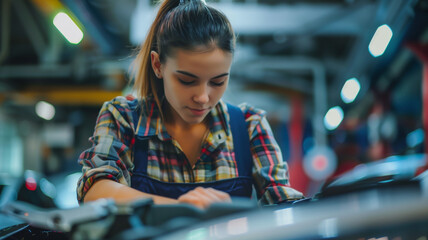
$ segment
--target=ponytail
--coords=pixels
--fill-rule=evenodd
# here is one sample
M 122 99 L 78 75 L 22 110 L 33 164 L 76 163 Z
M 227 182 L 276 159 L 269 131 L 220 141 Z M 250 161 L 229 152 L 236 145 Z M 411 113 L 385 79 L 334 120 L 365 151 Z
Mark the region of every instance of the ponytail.
M 161 109 L 161 100 L 160 96 L 163 86 L 163 82 L 157 78 L 151 66 L 151 62 L 150 53 L 153 50 L 157 50 L 156 43 L 158 30 L 162 20 L 167 14 L 170 10 L 176 7 L 180 2 L 180 0 L 165 0 L 161 5 L 158 12 L 156 17 L 150 28 L 146 40 L 142 44 L 138 53 L 132 65 L 132 70 L 134 82 L 133 88 L 136 93 L 138 98 L 144 98 L 150 95 L 152 95 L 159 109 Z
M 164 95 L 163 80 L 157 78 L 151 66 L 151 51 L 156 51 L 159 55 L 162 64 L 167 56 L 171 56 L 174 48 L 191 49 L 201 45 L 209 47 L 214 45 L 225 51 L 233 53 L 235 45 L 235 36 L 230 23 L 224 14 L 218 10 L 205 4 L 205 0 L 164 0 L 161 4 L 156 17 L 150 28 L 146 39 L 142 44 L 132 66 L 132 71 L 134 79 L 134 90 L 137 94 L 137 97 L 141 99 L 152 95 L 163 117 L 161 105 L 161 101 Z

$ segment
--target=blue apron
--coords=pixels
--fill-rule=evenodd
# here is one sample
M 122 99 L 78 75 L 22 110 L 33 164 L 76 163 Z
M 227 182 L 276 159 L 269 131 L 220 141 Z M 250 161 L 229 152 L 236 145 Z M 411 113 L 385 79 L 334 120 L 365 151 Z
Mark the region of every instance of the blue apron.
M 249 137 L 244 115 L 239 107 L 227 104 L 230 117 L 230 126 L 232 134 L 236 161 L 238 170 L 238 176 L 234 178 L 220 180 L 216 181 L 195 183 L 177 183 L 165 182 L 150 178 L 147 173 L 148 154 L 148 141 L 150 137 L 145 138 L 137 135 L 135 138 L 134 153 L 134 169 L 131 178 L 131 187 L 140 191 L 147 193 L 176 199 L 185 193 L 198 187 L 213 188 L 227 193 L 233 197 L 246 197 L 250 198 L 252 193 L 252 168 L 253 164 L 250 149 Z M 134 126 L 137 126 L 140 114 L 138 110 L 133 111 L 134 122 Z M 137 107 L 136 109 L 141 109 Z

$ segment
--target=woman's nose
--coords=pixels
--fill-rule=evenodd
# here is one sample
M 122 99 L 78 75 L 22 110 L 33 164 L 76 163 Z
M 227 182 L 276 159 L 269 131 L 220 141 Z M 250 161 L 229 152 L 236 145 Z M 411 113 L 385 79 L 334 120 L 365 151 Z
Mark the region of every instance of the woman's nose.
M 206 86 L 202 86 L 199 88 L 198 89 L 193 98 L 193 102 L 194 101 L 199 104 L 205 104 L 209 102 L 209 92 L 207 87 Z

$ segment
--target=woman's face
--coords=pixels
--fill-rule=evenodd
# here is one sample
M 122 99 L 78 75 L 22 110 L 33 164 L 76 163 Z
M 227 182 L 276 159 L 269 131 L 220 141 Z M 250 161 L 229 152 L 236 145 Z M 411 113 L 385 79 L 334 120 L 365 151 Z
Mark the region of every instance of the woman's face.
M 199 48 L 194 50 L 175 49 L 173 56 L 167 57 L 164 63 L 160 63 L 156 52 L 152 52 L 152 65 L 155 72 L 159 76 L 161 82 L 163 78 L 165 96 L 171 108 L 172 118 L 166 120 L 175 124 L 190 125 L 201 123 L 210 111 L 218 102 L 225 92 L 229 78 L 229 73 L 232 61 L 232 54 L 217 48 Z

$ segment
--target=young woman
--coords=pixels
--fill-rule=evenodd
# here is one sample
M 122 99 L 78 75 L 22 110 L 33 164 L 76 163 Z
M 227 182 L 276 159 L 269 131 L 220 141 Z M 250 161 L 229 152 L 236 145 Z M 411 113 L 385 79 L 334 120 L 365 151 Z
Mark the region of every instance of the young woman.
M 78 183 L 77 193 L 79 202 L 89 201 L 101 198 L 112 198 L 118 201 L 129 201 L 139 198 L 152 198 L 156 204 L 188 203 L 204 208 L 214 202 L 231 201 L 231 196 L 249 197 L 254 184 L 260 204 L 270 204 L 303 198 L 301 193 L 289 187 L 288 170 L 265 116 L 265 112 L 242 103 L 239 108 L 225 103 L 221 99 L 228 84 L 235 43 L 235 35 L 227 18 L 219 11 L 209 6 L 202 0 L 164 0 L 134 63 L 135 70 L 134 87 L 138 94 L 137 98 L 129 97 L 118 97 L 104 104 L 99 115 L 94 134 L 90 139 L 93 143 L 92 147 L 80 155 L 79 162 L 83 167 L 83 174 Z

